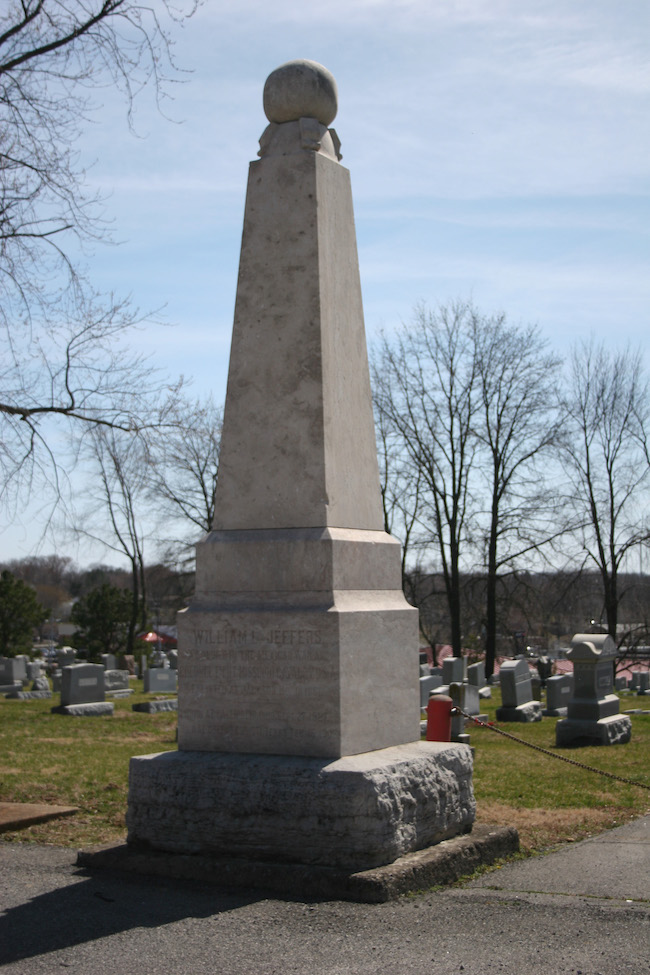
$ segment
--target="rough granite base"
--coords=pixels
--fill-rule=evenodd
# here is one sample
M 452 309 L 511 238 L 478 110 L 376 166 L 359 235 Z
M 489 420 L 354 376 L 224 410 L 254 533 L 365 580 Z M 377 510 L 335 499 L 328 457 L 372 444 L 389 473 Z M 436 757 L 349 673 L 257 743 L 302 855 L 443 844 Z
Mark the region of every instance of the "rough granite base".
M 58 706 L 51 709 L 51 713 L 65 714 L 71 716 L 89 716 L 114 715 L 114 706 L 113 702 L 96 702 L 92 703 L 62 706 Z
M 381 903 L 435 886 L 451 883 L 481 867 L 516 853 L 519 848 L 519 838 L 515 828 L 478 825 L 470 833 L 457 836 L 431 847 L 405 855 L 391 864 L 365 871 L 352 872 L 324 866 L 253 861 L 224 856 L 176 854 L 141 849 L 126 844 L 99 847 L 78 851 L 77 866 L 94 871 L 108 870 L 171 878 L 194 883 L 211 884 L 228 889 L 253 889 L 290 897 L 345 900 L 366 903 Z
M 127 821 L 129 845 L 185 854 L 224 855 L 252 860 L 322 865 L 350 870 L 364 870 L 390 863 L 402 856 L 471 830 L 475 816 L 471 750 L 467 745 L 430 742 L 416 742 L 334 760 L 286 756 L 193 752 L 170 752 L 131 758 Z
M 52 692 L 50 691 L 40 690 L 42 691 L 15 691 L 5 695 L 6 699 L 32 700 L 37 699 L 48 699 L 52 698 Z
M 178 711 L 178 702 L 176 698 L 170 698 L 161 700 L 149 701 L 133 704 L 132 711 L 151 714 L 163 712 L 167 712 Z
M 540 721 L 542 717 L 542 704 L 534 700 L 515 707 L 502 706 L 496 709 L 496 720 L 506 722 L 533 722 Z
M 631 719 L 626 715 L 617 714 L 595 721 L 568 719 L 558 721 L 556 725 L 556 747 L 571 747 L 587 745 L 608 745 L 623 744 L 629 742 L 631 737 Z

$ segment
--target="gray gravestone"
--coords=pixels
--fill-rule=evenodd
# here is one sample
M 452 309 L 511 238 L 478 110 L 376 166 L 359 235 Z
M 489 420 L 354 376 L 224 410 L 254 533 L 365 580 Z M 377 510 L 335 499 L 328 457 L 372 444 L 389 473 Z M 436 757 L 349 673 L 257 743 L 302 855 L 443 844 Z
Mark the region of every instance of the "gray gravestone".
M 42 670 L 43 664 L 39 661 L 36 661 L 27 663 L 27 679 L 32 681 L 36 680 L 42 676 Z
M 144 693 L 168 693 L 177 691 L 177 671 L 166 668 L 149 668 L 144 675 Z
M 156 713 L 178 711 L 178 703 L 177 698 L 142 702 L 131 705 L 134 712 L 148 713 L 152 714 Z
M 67 666 L 72 666 L 75 662 L 75 650 L 71 648 L 64 648 L 57 650 L 57 657 L 58 667 L 62 669 Z
M 547 678 L 546 683 L 546 706 L 542 713 L 546 716 L 566 717 L 568 704 L 573 692 L 573 675 L 565 674 Z
M 103 666 L 92 664 L 77 664 L 63 667 L 61 681 L 61 706 L 51 710 L 55 712 L 79 716 L 85 715 L 90 716 L 113 713 L 114 705 L 110 702 L 105 702 L 104 670 Z
M 117 664 L 117 660 L 115 655 L 111 653 L 100 654 L 100 658 L 104 667 L 106 671 L 114 671 L 118 669 Z
M 647 694 L 650 689 L 650 672 L 641 672 L 639 675 L 639 679 L 637 687 L 637 695 L 643 696 Z
M 442 682 L 441 678 L 437 676 L 423 676 L 419 678 L 420 696 L 420 708 L 425 708 L 428 702 L 431 691 L 440 686 L 441 686 Z
M 453 682 L 460 683 L 464 682 L 466 666 L 466 658 L 460 657 L 449 657 L 443 660 L 442 667 L 442 684 L 450 684 Z
M 27 679 L 27 670 L 25 657 L 21 655 L 11 658 L 0 658 L 0 685 L 14 685 L 21 683 Z
M 499 674 L 502 699 L 502 705 L 496 711 L 497 721 L 512 721 L 529 722 L 541 720 L 541 704 L 533 698 L 532 682 L 530 669 L 525 659 L 520 659 L 512 661 L 506 661 L 501 665 Z
M 106 670 L 104 674 L 105 686 L 105 690 L 113 699 L 129 697 L 135 691 L 130 687 L 129 678 L 129 673 L 125 670 Z
M 621 715 L 619 699 L 613 691 L 613 667 L 616 656 L 616 644 L 608 634 L 576 634 L 566 657 L 574 664 L 574 691 L 568 705 L 567 716 L 556 723 L 556 745 L 569 747 L 587 744 L 623 744 L 631 739 L 631 721 L 627 715 Z
M 472 685 L 479 688 L 483 687 L 486 683 L 485 674 L 485 664 L 481 661 L 467 666 L 467 682 Z

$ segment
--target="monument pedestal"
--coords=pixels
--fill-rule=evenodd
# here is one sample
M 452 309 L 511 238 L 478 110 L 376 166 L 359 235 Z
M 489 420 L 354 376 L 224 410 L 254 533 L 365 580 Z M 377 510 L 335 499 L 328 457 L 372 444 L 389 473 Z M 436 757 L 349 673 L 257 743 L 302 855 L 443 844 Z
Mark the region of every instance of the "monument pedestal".
M 542 717 L 542 707 L 540 702 L 534 701 L 529 701 L 516 706 L 501 706 L 496 709 L 496 720 L 506 722 L 523 722 L 527 723 L 540 721 Z
M 322 865 L 356 871 L 388 864 L 406 853 L 426 847 L 471 829 L 475 816 L 470 748 L 459 744 L 416 742 L 330 761 L 294 756 L 185 752 L 140 756 L 131 759 L 128 818 L 128 843 L 180 854 L 207 853 L 252 860 Z
M 585 745 L 611 745 L 628 743 L 631 737 L 631 719 L 619 713 L 620 705 L 618 696 L 613 693 L 613 665 L 616 654 L 616 645 L 608 634 L 577 634 L 573 637 L 571 647 L 566 656 L 573 663 L 574 671 L 573 695 L 567 707 L 567 717 L 558 721 L 556 725 L 556 746 L 561 747 L 577 747 Z
M 587 745 L 606 745 L 623 744 L 629 742 L 631 737 L 631 720 L 628 715 L 616 714 L 597 720 L 584 720 L 567 718 L 556 723 L 556 746 L 561 747 Z

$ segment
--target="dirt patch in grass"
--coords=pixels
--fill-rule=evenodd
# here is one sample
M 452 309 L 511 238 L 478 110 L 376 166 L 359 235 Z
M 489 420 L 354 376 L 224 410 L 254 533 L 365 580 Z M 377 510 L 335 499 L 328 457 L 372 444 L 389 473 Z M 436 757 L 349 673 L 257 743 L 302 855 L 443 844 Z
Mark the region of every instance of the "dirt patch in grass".
M 638 816 L 638 811 L 632 810 L 626 811 L 619 808 L 596 808 L 586 807 L 551 809 L 539 808 L 517 808 L 493 802 L 482 802 L 478 804 L 476 822 L 483 824 L 508 825 L 516 827 L 519 833 L 522 850 L 526 852 L 534 850 L 539 851 L 563 843 L 581 840 L 628 821 Z

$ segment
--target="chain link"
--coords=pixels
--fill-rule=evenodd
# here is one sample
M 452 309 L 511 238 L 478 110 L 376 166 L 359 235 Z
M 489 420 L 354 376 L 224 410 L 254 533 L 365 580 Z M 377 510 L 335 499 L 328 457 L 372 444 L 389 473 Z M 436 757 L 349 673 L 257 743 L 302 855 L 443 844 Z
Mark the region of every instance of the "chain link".
M 589 766 L 585 764 L 561 755 L 535 744 L 526 741 L 497 727 L 493 722 L 482 722 L 474 716 L 468 714 L 455 705 L 455 711 L 478 726 L 489 729 L 503 736 L 548 756 L 585 770 L 597 773 L 608 778 L 646 790 L 650 792 L 650 785 L 616 775 L 606 771 Z

